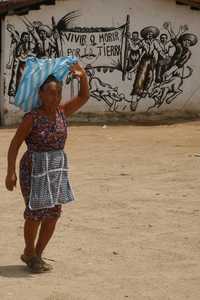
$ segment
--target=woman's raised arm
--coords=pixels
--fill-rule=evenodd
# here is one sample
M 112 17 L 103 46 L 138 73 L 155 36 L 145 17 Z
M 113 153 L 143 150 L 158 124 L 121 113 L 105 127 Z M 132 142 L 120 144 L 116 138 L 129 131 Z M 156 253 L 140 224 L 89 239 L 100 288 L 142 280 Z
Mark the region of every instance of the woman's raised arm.
M 76 111 L 82 106 L 86 103 L 89 98 L 89 89 L 87 76 L 85 70 L 77 63 L 71 67 L 71 73 L 72 73 L 74 77 L 78 78 L 80 81 L 80 87 L 79 94 L 68 101 L 62 105 L 61 104 L 61 109 L 63 110 L 66 117 L 70 116 L 70 115 Z

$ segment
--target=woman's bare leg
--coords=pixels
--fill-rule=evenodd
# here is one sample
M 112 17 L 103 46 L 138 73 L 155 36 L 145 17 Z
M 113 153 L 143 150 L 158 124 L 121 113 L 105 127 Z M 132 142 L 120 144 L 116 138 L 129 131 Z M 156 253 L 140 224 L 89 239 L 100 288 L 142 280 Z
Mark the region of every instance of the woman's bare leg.
M 28 256 L 29 257 L 36 255 L 35 250 L 35 240 L 37 235 L 39 224 L 40 226 L 40 221 L 30 220 L 32 219 L 26 219 L 24 225 L 24 236 L 25 244 L 24 255 Z
M 47 245 L 53 234 L 55 229 L 56 223 L 58 219 L 59 218 L 53 218 L 51 219 L 49 218 L 43 221 L 42 221 L 39 233 L 39 236 L 36 245 L 35 249 L 36 255 L 40 256 L 41 257 L 43 251 Z

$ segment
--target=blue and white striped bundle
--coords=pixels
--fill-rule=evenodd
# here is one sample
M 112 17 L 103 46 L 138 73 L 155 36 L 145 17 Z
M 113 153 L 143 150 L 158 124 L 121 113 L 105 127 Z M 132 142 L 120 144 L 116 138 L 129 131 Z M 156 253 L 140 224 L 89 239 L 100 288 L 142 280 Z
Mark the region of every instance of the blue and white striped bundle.
M 27 58 L 25 68 L 16 93 L 14 104 L 18 107 L 20 107 L 24 112 L 28 112 L 40 106 L 39 89 L 43 82 L 47 79 L 49 75 L 54 75 L 60 82 L 69 74 L 71 65 L 77 63 L 77 58 L 72 56 L 67 56 L 65 57 L 54 58 L 48 59 L 40 59 L 33 57 Z

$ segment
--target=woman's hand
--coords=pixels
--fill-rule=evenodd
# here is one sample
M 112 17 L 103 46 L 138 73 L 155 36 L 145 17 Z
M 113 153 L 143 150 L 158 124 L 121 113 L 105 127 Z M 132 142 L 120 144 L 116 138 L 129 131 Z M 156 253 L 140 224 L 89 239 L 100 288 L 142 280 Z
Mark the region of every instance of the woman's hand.
M 85 70 L 80 64 L 76 63 L 77 64 L 72 65 L 70 69 L 71 70 L 71 74 L 76 78 L 80 78 L 80 79 L 84 77 L 85 75 L 86 77 L 86 73 Z
M 10 191 L 12 191 L 15 186 L 16 188 L 17 178 L 16 173 L 14 172 L 10 174 L 9 173 L 7 174 L 5 182 L 6 188 Z

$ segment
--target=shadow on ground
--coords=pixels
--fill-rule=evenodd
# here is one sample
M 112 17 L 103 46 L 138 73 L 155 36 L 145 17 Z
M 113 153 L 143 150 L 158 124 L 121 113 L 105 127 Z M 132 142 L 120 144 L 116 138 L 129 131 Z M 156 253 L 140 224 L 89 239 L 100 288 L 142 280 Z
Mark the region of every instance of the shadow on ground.
M 0 266 L 0 277 L 15 278 L 19 278 L 32 276 L 33 275 L 29 273 L 27 268 L 25 267 L 27 266 L 19 265 L 3 265 L 5 266 Z

